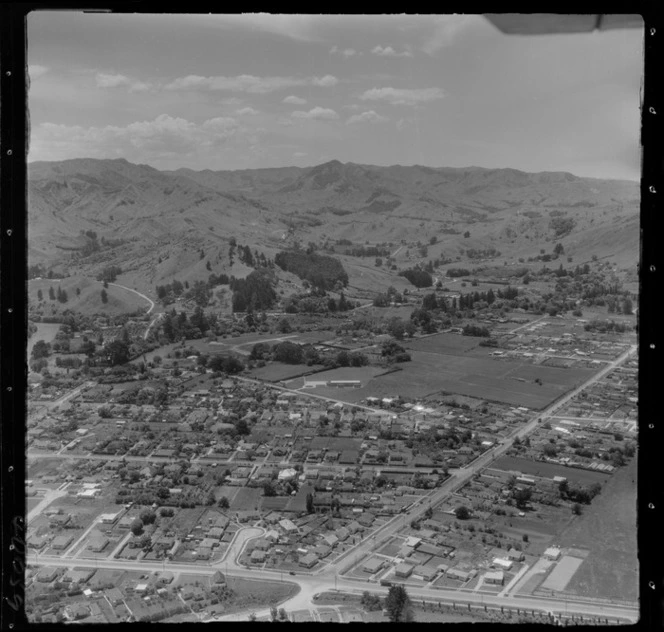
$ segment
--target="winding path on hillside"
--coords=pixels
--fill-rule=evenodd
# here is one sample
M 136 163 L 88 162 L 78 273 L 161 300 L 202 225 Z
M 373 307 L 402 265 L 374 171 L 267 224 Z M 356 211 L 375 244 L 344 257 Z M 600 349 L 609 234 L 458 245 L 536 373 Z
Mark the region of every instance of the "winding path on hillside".
M 110 285 L 124 289 L 136 294 L 144 299 L 149 302 L 150 306 L 146 314 L 150 314 L 155 307 L 155 303 L 147 296 L 141 293 L 134 289 L 115 283 L 110 283 L 107 285 Z

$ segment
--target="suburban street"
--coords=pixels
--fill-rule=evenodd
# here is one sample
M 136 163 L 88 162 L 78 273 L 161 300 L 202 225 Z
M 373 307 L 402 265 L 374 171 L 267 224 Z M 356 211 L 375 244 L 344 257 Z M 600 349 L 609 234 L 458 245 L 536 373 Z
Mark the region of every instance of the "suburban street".
M 431 506 L 436 505 L 496 459 L 508 451 L 515 437 L 522 438 L 535 429 L 538 423 L 550 417 L 579 393 L 597 382 L 635 353 L 638 346 L 633 345 L 619 357 L 605 366 L 596 374 L 533 417 L 527 424 L 513 432 L 508 439 L 479 457 L 469 465 L 452 472 L 451 476 L 438 488 L 428 493 L 406 513 L 397 515 L 358 544 L 344 553 L 332 563 L 313 573 L 299 572 L 294 576 L 289 575 L 286 581 L 300 585 L 299 593 L 279 605 L 287 610 L 316 608 L 314 598 L 317 593 L 330 591 L 359 594 L 368 589 L 372 592 L 383 594 L 387 592 L 387 587 L 342 575 L 350 568 L 394 535 L 405 525 L 418 518 Z M 523 577 L 514 582 L 498 595 L 414 586 L 407 586 L 411 598 L 492 607 L 501 607 L 559 613 L 570 613 L 586 616 L 635 621 L 638 617 L 638 608 L 581 600 L 568 601 L 555 598 L 533 597 L 510 594 L 509 590 L 522 583 Z M 239 530 L 222 560 L 205 565 L 168 562 L 135 562 L 124 560 L 102 559 L 91 561 L 30 553 L 27 560 L 36 566 L 77 567 L 86 565 L 91 567 L 143 571 L 168 571 L 207 576 L 220 569 L 232 576 L 258 580 L 284 581 L 284 571 L 261 569 L 248 569 L 238 564 L 237 560 L 248 541 L 259 536 L 265 531 L 261 528 L 252 527 Z M 59 458 L 138 461 L 155 460 L 173 461 L 165 457 L 136 457 L 93 455 L 63 455 Z M 49 492 L 49 496 L 44 498 L 30 513 L 29 518 L 39 513 L 58 492 Z M 220 617 L 216 620 L 245 620 L 251 612 L 247 611 Z M 57 405 L 69 400 L 86 386 L 82 385 L 50 405 Z M 269 616 L 269 609 L 254 612 L 258 617 Z M 256 382 L 247 378 L 239 378 L 244 381 Z M 319 397 L 324 400 L 338 401 L 330 398 Z
M 561 600 L 557 599 L 525 597 L 502 597 L 487 594 L 408 586 L 410 598 L 461 604 L 483 605 L 531 611 L 536 610 L 545 612 L 570 613 L 586 616 L 635 621 L 638 617 L 638 609 L 621 606 L 610 606 L 603 603 Z M 86 561 L 74 558 L 64 559 L 58 557 L 29 553 L 28 564 L 43 567 L 75 568 L 85 567 L 148 572 L 170 571 L 176 574 L 185 573 L 189 575 L 212 576 L 217 570 L 228 571 L 229 575 L 242 578 L 272 581 L 283 581 L 283 573 L 279 571 L 245 569 L 237 565 L 235 560 L 221 561 L 209 565 L 154 562 L 134 562 L 126 560 L 113 560 L 103 559 Z M 299 593 L 279 605 L 287 610 L 316 607 L 314 596 L 322 592 L 337 591 L 341 593 L 361 594 L 366 590 L 384 596 L 388 591 L 387 587 L 374 584 L 368 585 L 366 581 L 334 576 L 333 570 L 329 567 L 324 574 L 310 575 L 299 573 L 295 576 L 288 576 L 286 581 L 300 586 Z M 216 618 L 221 621 L 246 620 L 252 611 L 259 617 L 269 615 L 269 607 L 262 610 L 248 610 Z M 247 542 L 243 537 L 242 546 Z

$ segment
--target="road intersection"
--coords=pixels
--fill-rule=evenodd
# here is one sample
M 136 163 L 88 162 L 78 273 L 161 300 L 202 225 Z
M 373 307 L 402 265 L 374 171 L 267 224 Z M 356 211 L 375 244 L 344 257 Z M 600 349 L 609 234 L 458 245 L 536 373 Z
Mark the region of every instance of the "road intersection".
M 343 575 L 349 568 L 374 551 L 395 534 L 406 524 L 421 517 L 430 506 L 434 506 L 453 493 L 485 467 L 508 451 L 516 437 L 523 438 L 577 395 L 604 377 L 636 352 L 638 346 L 634 345 L 585 382 L 559 399 L 542 412 L 538 413 L 524 426 L 514 431 L 505 441 L 479 457 L 465 467 L 457 470 L 437 488 L 430 492 L 403 514 L 398 514 L 374 532 L 317 572 L 298 572 L 296 576 L 289 576 L 286 581 L 299 585 L 299 593 L 279 605 L 287 610 L 316 608 L 315 596 L 323 592 L 336 591 L 341 593 L 360 594 L 367 590 L 379 594 L 387 594 L 388 587 Z M 582 616 L 607 618 L 618 621 L 637 621 L 638 607 L 580 599 L 570 600 L 514 594 L 534 571 L 534 567 L 514 581 L 498 594 L 441 589 L 427 586 L 407 585 L 410 598 L 480 607 L 505 608 L 527 612 L 570 613 Z M 251 527 L 239 530 L 222 560 L 203 565 L 164 561 L 153 562 L 106 559 L 91 560 L 64 558 L 50 555 L 28 554 L 28 562 L 34 566 L 68 567 L 88 565 L 92 567 L 142 571 L 164 571 L 210 576 L 218 570 L 224 570 L 228 575 L 248 579 L 271 581 L 283 581 L 283 570 L 253 569 L 242 566 L 238 561 L 247 543 L 264 532 L 263 528 Z M 250 611 L 217 617 L 215 620 L 246 620 Z M 72 397 L 86 385 L 83 385 L 52 404 L 60 404 Z M 269 616 L 269 608 L 253 613 L 258 617 Z M 28 518 L 39 513 L 35 507 Z M 106 460 L 114 457 L 98 456 Z

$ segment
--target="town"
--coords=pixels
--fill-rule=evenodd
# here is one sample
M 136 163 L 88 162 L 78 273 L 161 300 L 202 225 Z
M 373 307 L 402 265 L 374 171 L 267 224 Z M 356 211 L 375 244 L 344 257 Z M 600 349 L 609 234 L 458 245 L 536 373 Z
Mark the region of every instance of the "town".
M 378 620 L 384 615 L 366 595 L 348 604 L 337 600 L 340 583 L 351 594 L 376 593 L 402 583 L 413 597 L 438 609 L 467 603 L 475 618 L 550 616 L 542 602 L 565 602 L 569 617 L 596 617 L 610 602 L 617 612 L 613 622 L 627 619 L 631 601 L 625 584 L 601 588 L 584 583 L 579 567 L 597 555 L 565 535 L 601 502 L 604 490 L 633 469 L 638 408 L 635 332 L 624 324 L 599 334 L 588 318 L 512 311 L 483 309 L 492 344 L 457 325 L 436 332 L 435 322 L 403 334 L 391 319 L 384 332 L 366 327 L 367 312 L 396 309 L 422 315 L 417 303 L 432 305 L 431 291 L 414 289 L 401 306 L 357 308 L 338 316 L 333 329 L 323 318 L 313 325 L 306 316 L 270 317 L 253 332 L 233 334 L 234 322 L 246 330 L 246 317 L 226 318 L 231 333 L 168 344 L 157 324 L 151 349 L 142 348 L 151 320 L 138 318 L 114 327 L 102 318 L 80 332 L 77 326 L 37 324 L 37 329 L 58 331 L 50 343 L 33 342 L 32 356 L 42 374 L 30 384 L 28 430 L 29 602 L 43 621 L 214 620 L 244 611 L 294 620 Z M 320 580 L 314 608 L 274 609 L 300 589 L 304 594 Z M 142 349 L 133 361 L 108 355 L 124 340 L 125 348 Z M 439 287 L 440 305 L 463 296 Z M 395 348 L 409 360 L 385 359 L 385 349 Z M 528 607 L 505 610 L 505 596 Z

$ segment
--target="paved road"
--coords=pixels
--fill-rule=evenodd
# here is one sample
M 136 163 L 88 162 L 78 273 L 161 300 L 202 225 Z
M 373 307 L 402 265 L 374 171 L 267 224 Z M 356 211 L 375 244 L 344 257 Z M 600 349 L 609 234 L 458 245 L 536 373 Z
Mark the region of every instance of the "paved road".
M 281 605 L 288 609 L 308 607 L 315 593 L 336 589 L 345 592 L 360 593 L 368 588 L 365 581 L 339 576 L 340 572 L 369 553 L 378 545 L 392 536 L 405 524 L 421 516 L 429 506 L 437 503 L 457 489 L 484 467 L 507 451 L 512 444 L 508 441 L 481 456 L 470 465 L 457 471 L 439 488 L 426 495 L 423 500 L 408 512 L 395 517 L 357 546 L 352 548 L 333 563 L 314 574 L 300 573 L 294 578 L 287 579 L 301 586 L 301 592 Z M 588 616 L 596 616 L 637 620 L 638 609 L 579 601 L 570 602 L 559 599 L 511 595 L 507 596 L 489 595 L 409 586 L 409 593 L 416 598 L 491 605 L 559 613 L 572 612 Z M 168 563 L 169 570 L 210 576 L 221 564 L 231 568 L 233 575 L 250 579 L 283 580 L 283 573 L 279 571 L 245 569 L 237 564 L 237 557 L 249 539 L 263 530 L 247 530 L 231 547 L 224 560 L 206 566 Z M 524 426 L 511 434 L 509 439 L 520 438 L 533 431 L 538 422 L 550 416 L 582 391 L 598 381 L 636 352 L 637 346 L 633 345 L 618 358 L 581 385 L 558 400 Z M 153 563 L 106 560 L 95 561 L 95 566 L 103 568 L 122 568 L 126 570 L 155 571 L 164 569 L 164 563 Z M 63 566 L 82 565 L 82 560 L 64 560 L 55 556 L 39 556 L 39 565 L 52 566 Z M 388 588 L 372 584 L 371 592 L 386 593 Z M 227 620 L 244 620 L 249 611 L 229 616 L 234 618 Z M 29 563 L 37 563 L 36 555 L 29 555 Z M 307 394 L 314 397 L 335 401 L 328 398 Z M 245 381 L 256 382 L 247 378 L 239 378 Z M 60 399 L 73 396 L 72 392 Z M 286 392 L 291 390 L 277 386 Z
M 53 490 L 48 490 L 38 504 L 29 511 L 27 518 L 27 522 L 28 524 L 39 515 L 55 500 L 60 497 L 67 496 L 68 492 L 64 489 L 57 489 Z
M 452 603 L 503 606 L 513 609 L 535 610 L 547 612 L 567 613 L 623 619 L 634 621 L 638 618 L 638 608 L 567 600 L 515 596 L 502 598 L 495 595 L 409 586 L 408 591 L 412 598 Z M 175 573 L 184 573 L 209 577 L 224 566 L 221 562 L 206 565 L 154 562 L 136 562 L 125 560 L 111 560 L 105 559 L 92 561 L 28 553 L 28 563 L 35 566 L 69 568 L 77 567 L 118 569 L 145 573 L 169 570 Z M 287 610 L 306 609 L 316 605 L 312 597 L 318 593 L 336 590 L 343 593 L 360 594 L 366 590 L 381 595 L 387 594 L 388 588 L 380 585 L 368 585 L 366 581 L 329 576 L 312 576 L 299 573 L 295 576 L 288 576 L 287 582 L 300 585 L 300 593 L 279 605 Z M 279 571 L 243 569 L 237 566 L 230 574 L 237 577 L 270 581 L 281 581 L 283 574 Z M 252 611 L 258 616 L 269 616 L 269 609 L 255 610 L 247 610 L 218 618 L 218 620 L 246 620 Z
M 509 450 L 515 437 L 521 438 L 533 431 L 541 420 L 547 418 L 581 392 L 602 378 L 636 352 L 637 348 L 635 344 L 618 358 L 580 386 L 570 392 L 552 404 L 543 412 L 535 416 L 524 426 L 515 430 L 509 435 L 508 440 L 483 454 L 469 465 L 458 470 L 438 488 L 426 495 L 425 502 L 421 502 L 405 514 L 397 515 L 372 535 L 370 539 L 362 541 L 359 545 L 350 549 L 331 566 L 339 574 L 348 565 L 349 561 L 355 559 L 359 560 L 370 552 L 374 546 L 374 541 L 379 542 L 387 540 L 405 525 L 418 518 L 428 509 L 429 505 L 434 505 L 442 501 L 445 497 L 454 492 L 481 470 Z

